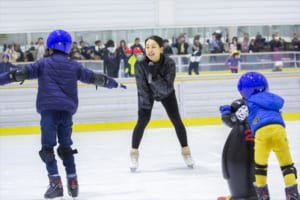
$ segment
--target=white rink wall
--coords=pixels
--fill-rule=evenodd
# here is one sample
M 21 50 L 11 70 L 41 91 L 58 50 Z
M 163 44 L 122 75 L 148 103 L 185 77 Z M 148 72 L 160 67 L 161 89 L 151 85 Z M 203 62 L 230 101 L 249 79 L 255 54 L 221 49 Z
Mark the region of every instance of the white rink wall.
M 229 104 L 240 96 L 236 89 L 237 82 L 241 74 L 226 74 L 224 75 L 204 75 L 188 77 L 177 77 L 175 84 L 176 92 L 181 115 L 184 118 L 196 118 L 219 117 L 219 106 L 223 104 Z M 136 121 L 137 117 L 137 95 L 134 79 L 119 79 L 119 81 L 127 85 L 127 90 L 119 88 L 110 90 L 105 88 L 99 88 L 96 90 L 94 85 L 79 85 L 79 106 L 78 111 L 74 117 L 74 124 L 89 123 L 118 122 Z M 0 87 L 0 127 L 39 126 L 40 116 L 36 111 L 35 104 L 37 89 L 37 85 L 36 81 L 26 81 L 22 86 L 16 83 Z M 274 73 L 266 73 L 270 86 L 271 91 L 280 95 L 285 99 L 284 113 L 300 112 L 300 72 L 276 72 Z M 156 102 L 152 114 L 152 119 L 168 119 L 167 115 L 161 105 L 162 104 Z

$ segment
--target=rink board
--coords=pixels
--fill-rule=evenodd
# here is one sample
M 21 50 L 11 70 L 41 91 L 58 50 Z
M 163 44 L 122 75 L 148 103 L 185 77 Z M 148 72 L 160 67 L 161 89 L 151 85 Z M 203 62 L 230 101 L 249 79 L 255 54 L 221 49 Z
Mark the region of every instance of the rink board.
M 133 78 L 127 79 L 119 79 L 119 81 L 127 85 L 127 91 L 120 88 L 111 90 L 104 88 L 98 88 L 98 91 L 93 85 L 79 84 L 79 107 L 77 112 L 74 116 L 74 131 L 88 131 L 126 129 L 132 129 L 136 123 L 137 115 L 137 105 L 136 86 Z M 196 125 L 221 124 L 218 107 L 221 105 L 228 104 L 240 96 L 236 89 L 236 84 L 241 74 L 222 74 L 220 75 L 208 75 L 184 77 L 177 77 L 175 84 L 176 93 L 180 112 L 183 119 L 187 126 Z M 36 111 L 35 104 L 37 89 L 37 82 L 34 80 L 27 81 L 22 85 L 15 83 L 0 87 L 0 135 L 15 134 L 39 133 L 39 126 L 40 116 Z M 271 91 L 280 95 L 285 99 L 285 105 L 283 111 L 285 120 L 300 120 L 300 71 L 295 72 L 273 73 L 265 73 L 268 78 Z M 155 102 L 152 114 L 152 120 L 148 127 L 170 127 L 171 125 L 165 112 L 160 102 Z

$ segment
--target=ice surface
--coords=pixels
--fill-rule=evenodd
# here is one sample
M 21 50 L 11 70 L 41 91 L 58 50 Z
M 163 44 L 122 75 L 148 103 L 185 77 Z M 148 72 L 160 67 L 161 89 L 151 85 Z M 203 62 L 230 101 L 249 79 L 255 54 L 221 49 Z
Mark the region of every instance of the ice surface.
M 209 126 L 187 127 L 189 142 L 196 165 L 193 170 L 186 167 L 180 153 L 180 147 L 173 128 L 155 129 L 146 129 L 140 148 L 140 165 L 137 173 L 131 173 L 128 166 L 131 135 L 131 130 L 119 131 L 77 133 L 73 135 L 74 147 L 80 152 L 76 155 L 76 159 L 80 188 L 79 200 L 208 200 L 215 200 L 218 196 L 228 194 L 227 184 L 221 174 L 221 155 L 224 143 L 230 131 L 228 127 L 223 126 Z M 38 155 L 40 148 L 40 135 L 24 135 L 20 136 L 0 136 L 0 200 L 35 200 L 42 199 L 48 183 L 46 170 Z M 282 176 L 274 154 L 271 154 L 269 165 L 268 180 L 272 200 L 284 200 L 284 188 Z M 300 172 L 300 121 L 291 121 L 286 124 L 293 158 L 296 166 Z M 59 160 L 60 172 L 65 185 L 65 173 Z M 72 199 L 67 195 L 66 187 L 64 199 Z

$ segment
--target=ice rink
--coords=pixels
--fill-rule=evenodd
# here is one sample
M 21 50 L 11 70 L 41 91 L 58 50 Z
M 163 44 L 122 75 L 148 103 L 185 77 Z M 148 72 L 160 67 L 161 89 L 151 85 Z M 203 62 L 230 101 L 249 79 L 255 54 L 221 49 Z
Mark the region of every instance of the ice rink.
M 230 131 L 228 127 L 222 125 L 214 126 L 187 127 L 189 142 L 196 165 L 193 170 L 186 167 L 181 156 L 179 144 L 173 128 L 153 129 L 146 129 L 140 148 L 140 167 L 136 173 L 131 173 L 128 167 L 131 134 L 131 130 L 119 131 L 77 133 L 73 135 L 74 147 L 78 149 L 79 153 L 76 158 L 80 190 L 78 200 L 214 200 L 219 196 L 228 194 L 227 184 L 221 174 L 221 155 L 224 143 Z M 40 148 L 40 135 L 23 135 L 19 136 L 0 136 L 0 200 L 41 200 L 48 184 L 47 174 L 45 168 L 38 155 Z M 280 169 L 273 153 L 270 158 L 268 175 L 269 187 L 272 200 L 280 200 L 285 199 L 283 181 Z M 293 158 L 296 166 L 300 172 L 300 121 L 288 121 L 287 126 L 288 136 Z M 65 185 L 65 173 L 59 160 L 60 172 Z M 65 200 L 70 199 L 65 188 Z

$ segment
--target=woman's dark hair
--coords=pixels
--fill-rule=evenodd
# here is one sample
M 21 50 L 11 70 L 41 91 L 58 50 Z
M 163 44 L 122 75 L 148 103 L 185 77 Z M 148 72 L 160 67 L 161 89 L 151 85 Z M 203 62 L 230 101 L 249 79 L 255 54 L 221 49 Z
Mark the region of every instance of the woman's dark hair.
M 200 35 L 199 34 L 194 36 L 194 40 L 200 40 Z
M 121 45 L 123 42 L 126 48 L 126 41 L 122 39 L 121 41 L 120 39 L 119 47 L 121 47 Z
M 148 37 L 145 41 L 145 45 L 146 43 L 149 39 L 155 40 L 153 41 L 157 41 L 155 42 L 160 46 L 158 47 L 163 47 L 163 39 L 160 37 L 156 35 L 155 35 Z
M 106 48 L 110 47 L 114 47 L 115 45 L 113 40 L 108 40 L 105 45 Z

